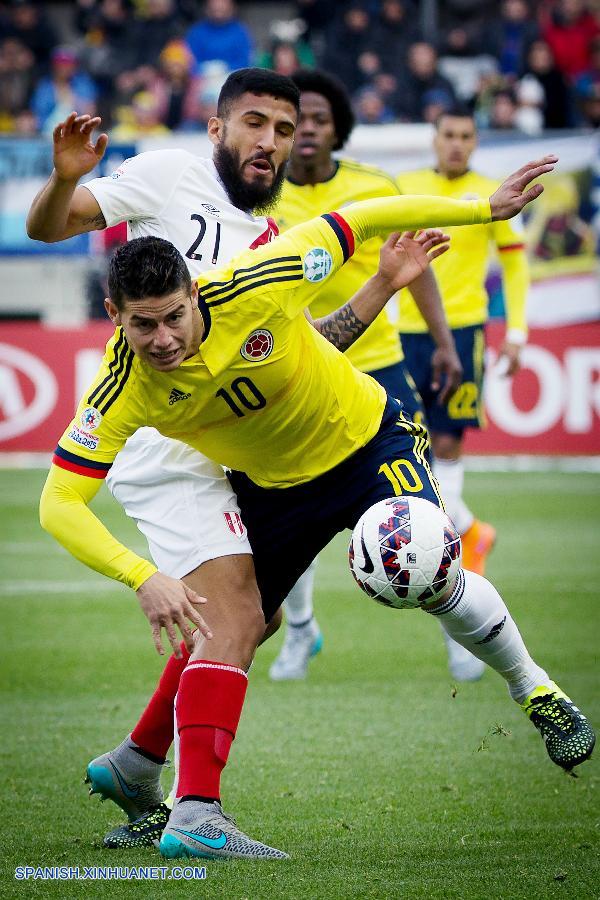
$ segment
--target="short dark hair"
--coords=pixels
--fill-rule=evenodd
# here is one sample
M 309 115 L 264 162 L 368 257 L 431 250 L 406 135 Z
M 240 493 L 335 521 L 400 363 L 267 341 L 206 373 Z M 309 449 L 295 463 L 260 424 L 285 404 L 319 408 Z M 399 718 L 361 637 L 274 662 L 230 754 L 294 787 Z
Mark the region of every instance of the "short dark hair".
M 266 69 L 255 67 L 249 67 L 236 70 L 230 73 L 223 85 L 219 94 L 217 105 L 217 115 L 221 118 L 227 118 L 232 103 L 245 93 L 251 93 L 259 95 L 267 95 L 290 102 L 295 108 L 298 115 L 300 108 L 300 98 L 299 91 L 290 78 Z
M 154 236 L 149 236 L 134 239 L 120 246 L 113 255 L 109 263 L 108 282 L 109 297 L 118 309 L 123 310 L 125 299 L 142 299 L 148 297 L 161 297 L 183 288 L 187 294 L 191 294 L 191 279 L 189 271 L 182 256 L 171 242 Z
M 343 83 L 337 77 L 318 69 L 300 69 L 290 77 L 300 92 L 310 92 L 320 94 L 328 100 L 331 108 L 338 143 L 332 149 L 337 150 L 342 148 L 350 136 L 355 123 L 355 118 L 352 108 L 350 97 Z
M 467 106 L 462 104 L 454 104 L 447 108 L 446 108 L 439 113 L 435 120 L 435 125 L 436 131 L 439 127 L 442 119 L 447 117 L 464 118 L 468 118 L 475 121 L 474 111 Z

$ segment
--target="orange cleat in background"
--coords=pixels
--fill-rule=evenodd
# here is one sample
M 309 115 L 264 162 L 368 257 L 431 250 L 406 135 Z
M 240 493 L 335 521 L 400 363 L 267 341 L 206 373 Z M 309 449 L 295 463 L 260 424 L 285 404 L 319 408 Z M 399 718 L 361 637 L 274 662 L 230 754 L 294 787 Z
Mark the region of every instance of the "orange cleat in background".
M 462 564 L 463 568 L 484 576 L 487 556 L 493 548 L 496 540 L 496 531 L 492 525 L 475 519 L 469 529 L 461 535 L 462 549 Z

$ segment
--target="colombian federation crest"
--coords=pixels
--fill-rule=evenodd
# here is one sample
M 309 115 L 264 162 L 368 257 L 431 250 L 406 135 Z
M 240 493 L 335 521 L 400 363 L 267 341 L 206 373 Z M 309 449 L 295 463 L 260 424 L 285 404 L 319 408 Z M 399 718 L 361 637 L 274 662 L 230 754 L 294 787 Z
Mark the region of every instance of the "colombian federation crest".
M 250 334 L 240 349 L 241 356 L 248 361 L 258 361 L 266 359 L 271 354 L 274 345 L 274 341 L 272 333 L 266 329 L 257 329 Z
M 306 254 L 303 261 L 304 275 L 305 279 L 312 283 L 316 283 L 325 279 L 330 273 L 333 263 L 331 254 L 325 248 L 314 248 Z
M 80 423 L 84 431 L 88 432 L 93 431 L 99 427 L 102 417 L 101 413 L 93 407 L 88 407 L 82 411 L 80 418 Z

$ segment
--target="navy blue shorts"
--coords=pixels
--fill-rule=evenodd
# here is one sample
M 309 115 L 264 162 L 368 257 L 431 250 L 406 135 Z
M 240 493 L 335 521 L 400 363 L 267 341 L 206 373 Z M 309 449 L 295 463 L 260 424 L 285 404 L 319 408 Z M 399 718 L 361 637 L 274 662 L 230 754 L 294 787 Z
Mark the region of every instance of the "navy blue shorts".
M 420 496 L 442 506 L 438 485 L 427 462 L 428 434 L 424 425 L 415 423 L 406 416 L 397 400 L 388 397 L 379 431 L 365 446 L 328 472 L 309 482 L 283 489 L 269 489 L 256 485 L 243 473 L 232 471 L 229 477 L 237 498 L 253 551 L 257 580 L 267 621 L 271 618 L 300 576 L 317 555 L 339 531 L 353 527 L 364 512 L 378 501 L 403 494 Z
M 404 360 L 389 366 L 368 372 L 376 381 L 384 387 L 388 396 L 400 400 L 407 415 L 416 422 L 421 423 L 425 421 L 424 408 L 413 379 L 404 362 Z
M 400 334 L 406 364 L 424 404 L 426 421 L 430 432 L 451 434 L 461 438 L 466 427 L 480 428 L 483 424 L 482 384 L 483 380 L 485 343 L 483 325 L 476 325 L 452 330 L 458 354 L 464 370 L 462 383 L 447 405 L 440 404 L 438 400 L 438 392 L 431 389 L 431 357 L 435 347 L 435 343 L 429 334 Z

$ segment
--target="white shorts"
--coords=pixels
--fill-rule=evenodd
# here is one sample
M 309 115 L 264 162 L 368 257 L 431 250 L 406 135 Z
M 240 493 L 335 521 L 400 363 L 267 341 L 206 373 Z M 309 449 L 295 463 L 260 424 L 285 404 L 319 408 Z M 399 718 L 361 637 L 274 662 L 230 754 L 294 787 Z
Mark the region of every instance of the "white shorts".
M 186 444 L 164 437 L 153 428 L 142 428 L 131 437 L 117 456 L 106 480 L 109 490 L 146 538 L 152 558 L 160 571 L 175 578 L 181 578 L 208 560 L 234 554 L 251 554 L 251 549 L 234 492 L 222 468 Z

